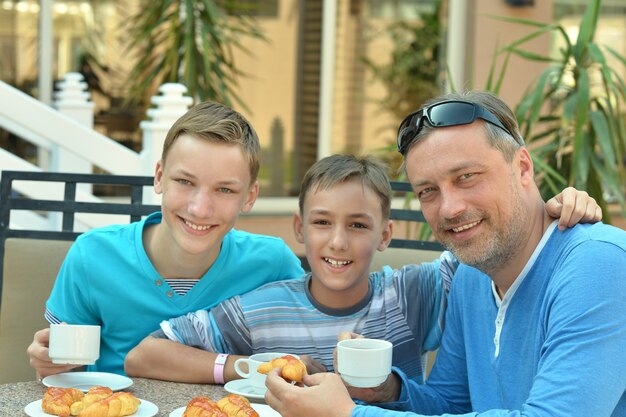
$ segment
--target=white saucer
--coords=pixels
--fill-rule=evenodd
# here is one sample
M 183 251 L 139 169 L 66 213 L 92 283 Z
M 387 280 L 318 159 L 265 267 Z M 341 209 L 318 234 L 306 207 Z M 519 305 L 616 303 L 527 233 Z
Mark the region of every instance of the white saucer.
M 118 391 L 130 387 L 133 383 L 132 379 L 124 376 L 110 373 L 98 372 L 67 372 L 45 377 L 41 382 L 48 387 L 73 388 L 86 392 L 93 386 L 105 386 L 110 388 L 114 391 Z
M 158 412 L 158 407 L 154 404 L 148 401 L 144 400 L 140 400 L 141 402 L 136 412 L 128 417 L 150 417 L 155 416 Z M 39 400 L 32 402 L 25 407 L 24 411 L 28 416 L 35 417 L 57 417 L 53 415 L 46 413 L 42 410 L 41 405 L 42 400 Z
M 248 379 L 238 379 L 230 381 L 224 385 L 224 389 L 230 393 L 240 395 L 248 398 L 255 399 L 264 399 L 265 392 L 268 391 L 266 387 L 259 388 L 255 386 L 250 385 Z
M 267 405 L 263 404 L 250 403 L 251 407 L 259 414 L 259 417 L 282 417 L 279 413 Z M 169 414 L 169 417 L 182 417 L 186 407 L 181 407 L 176 409 Z

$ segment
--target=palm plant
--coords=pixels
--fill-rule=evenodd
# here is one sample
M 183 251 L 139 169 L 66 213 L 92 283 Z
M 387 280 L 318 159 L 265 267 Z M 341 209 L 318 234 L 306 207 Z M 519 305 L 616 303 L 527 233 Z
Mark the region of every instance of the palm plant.
M 544 198 L 553 195 L 567 185 L 586 190 L 599 202 L 608 222 L 607 197 L 616 199 L 624 210 L 624 185 L 626 181 L 625 157 L 626 153 L 626 132 L 624 118 L 624 106 L 626 98 L 626 84 L 617 69 L 607 63 L 607 54 L 613 57 L 620 66 L 626 67 L 626 59 L 608 45 L 599 45 L 594 39 L 602 0 L 591 0 L 585 10 L 576 41 L 572 43 L 564 27 L 556 23 L 548 24 L 515 18 L 499 17 L 494 18 L 537 28 L 532 33 L 506 46 L 502 51 L 507 56 L 500 76 L 503 76 L 510 54 L 530 60 L 544 62 L 549 64 L 534 84 L 528 88 L 523 98 L 516 108 L 516 114 L 521 129 L 539 172 L 538 178 Z M 521 48 L 525 43 L 549 32 L 564 45 L 560 50 L 558 57 L 545 56 L 527 51 Z
M 411 22 L 405 21 L 395 22 L 387 27 L 385 31 L 390 37 L 393 45 L 390 62 L 380 64 L 363 56 L 362 60 L 371 73 L 373 78 L 385 86 L 386 95 L 379 102 L 381 110 L 389 113 L 398 121 L 403 119 L 406 115 L 420 107 L 426 101 L 438 95 L 443 81 L 444 69 L 440 61 L 442 50 L 442 36 L 443 26 L 441 22 L 442 0 L 434 0 L 433 5 L 433 12 L 421 12 L 419 21 Z M 406 181 L 406 175 L 400 168 L 402 164 L 402 157 L 397 151 L 395 140 L 391 139 L 391 144 L 378 149 L 380 155 L 391 167 L 390 176 L 401 181 Z M 425 223 L 407 223 L 405 233 L 419 240 L 433 240 L 429 225 Z M 414 197 L 412 193 L 405 193 L 405 207 L 409 207 Z M 397 125 L 395 124 L 389 129 L 395 134 Z
M 243 74 L 236 68 L 233 56 L 234 48 L 249 53 L 240 40 L 246 37 L 264 39 L 253 19 L 249 17 L 245 6 L 234 0 L 140 0 L 140 11 L 129 19 L 130 33 L 128 46 L 138 54 L 138 60 L 130 75 L 130 94 L 132 98 L 141 100 L 151 96 L 159 85 L 165 82 L 179 82 L 186 86 L 190 95 L 201 100 L 212 99 L 231 106 L 234 100 L 245 109 L 246 107 L 235 92 L 236 77 Z

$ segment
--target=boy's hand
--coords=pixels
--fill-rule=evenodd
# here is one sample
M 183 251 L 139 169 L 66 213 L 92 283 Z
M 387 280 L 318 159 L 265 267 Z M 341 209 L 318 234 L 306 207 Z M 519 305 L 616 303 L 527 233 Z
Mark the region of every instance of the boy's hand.
M 302 355 L 301 354 L 300 359 L 306 366 L 307 372 L 309 374 L 313 374 L 323 372 L 327 372 L 327 370 L 324 365 L 314 359 L 308 355 Z
M 400 382 L 395 374 L 391 373 L 385 382 L 377 387 L 371 388 L 360 388 L 354 387 L 346 383 L 342 380 L 352 398 L 356 398 L 364 401 L 368 403 L 375 403 L 395 401 L 399 397 L 400 389 Z M 365 337 L 356 333 L 346 331 L 339 334 L 338 337 L 338 341 L 361 338 Z M 338 374 L 337 355 L 337 349 L 335 348 L 333 355 L 335 373 Z
M 572 187 L 568 187 L 559 194 L 547 201 L 545 208 L 547 213 L 552 217 L 559 219 L 558 227 L 561 231 L 578 223 L 594 223 L 602 220 L 602 210 L 593 197 L 589 196 L 587 192 L 583 191 L 579 191 Z
M 82 365 L 69 365 L 53 364 L 49 356 L 49 328 L 45 328 L 35 333 L 32 344 L 27 349 L 27 353 L 29 357 L 30 365 L 37 373 L 38 378 L 42 378 L 51 375 L 69 371 Z
M 337 342 L 344 340 L 354 339 L 359 338 L 363 338 L 363 336 L 359 334 L 351 332 L 345 331 L 339 334 L 337 338 Z M 333 367 L 335 371 L 335 373 L 338 373 L 337 354 L 337 349 L 336 346 L 333 352 Z

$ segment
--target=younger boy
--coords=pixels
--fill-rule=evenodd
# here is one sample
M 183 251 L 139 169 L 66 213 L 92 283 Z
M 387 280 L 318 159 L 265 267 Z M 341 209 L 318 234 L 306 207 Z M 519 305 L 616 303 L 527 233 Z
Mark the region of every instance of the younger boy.
M 392 223 L 389 219 L 391 192 L 385 166 L 370 158 L 335 155 L 318 161 L 304 176 L 299 199 L 299 211 L 294 220 L 294 229 L 298 241 L 304 244 L 311 272 L 300 278 L 268 284 L 249 293 L 226 300 L 210 310 L 201 310 L 161 323 L 161 329 L 145 339 L 127 355 L 125 368 L 128 375 L 197 383 L 223 383 L 238 378 L 233 368 L 234 358 L 215 353 L 244 355 L 272 351 L 279 351 L 310 356 L 316 363 L 309 363 L 309 371 L 333 370 L 333 351 L 339 334 L 346 331 L 372 338 L 386 339 L 394 344 L 393 363 L 404 370 L 411 378 L 423 383 L 425 352 L 439 347 L 448 289 L 458 261 L 445 251 L 437 261 L 418 265 L 408 265 L 396 270 L 387 267 L 381 272 L 370 273 L 370 264 L 376 250 L 384 250 L 392 238 Z M 227 364 L 221 369 L 220 361 Z
M 123 374 L 123 363 L 127 352 L 164 319 L 215 305 L 221 301 L 278 279 L 295 278 L 303 274 L 299 261 L 281 239 L 233 230 L 239 212 L 249 212 L 258 196 L 259 140 L 253 128 L 240 114 L 221 104 L 206 102 L 194 106 L 173 125 L 166 137 L 161 160 L 157 163 L 154 181 L 155 192 L 162 195 L 162 210 L 139 222 L 95 229 L 80 236 L 72 246 L 61 268 L 46 307 L 45 315 L 50 323 L 91 324 L 102 326 L 100 360 L 86 369 Z M 48 354 L 49 329 L 36 332 L 33 343 L 28 348 L 31 366 L 42 376 L 66 371 L 76 366 L 51 364 Z

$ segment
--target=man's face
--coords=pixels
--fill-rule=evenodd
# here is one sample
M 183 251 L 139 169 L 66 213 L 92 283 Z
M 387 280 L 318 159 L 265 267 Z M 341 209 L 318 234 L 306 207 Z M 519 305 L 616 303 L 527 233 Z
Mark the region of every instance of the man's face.
M 338 308 L 349 307 L 359 302 L 367 293 L 369 286 L 369 269 L 375 251 L 385 249 L 391 238 L 391 223 L 383 219 L 380 199 L 376 193 L 358 180 L 349 180 L 324 190 L 317 190 L 313 187 L 307 194 L 303 207 L 303 215 L 297 214 L 294 220 L 295 235 L 299 242 L 305 244 L 306 255 L 312 271 L 311 292 L 316 299 L 329 307 Z
M 517 152 L 512 163 L 506 161 L 502 153 L 488 144 L 484 127 L 480 121 L 469 125 L 457 126 L 434 129 L 431 134 L 413 147 L 406 156 L 407 175 L 416 195 L 420 201 L 422 210 L 437 239 L 454 253 L 460 261 L 487 272 L 510 260 L 524 243 L 524 226 L 529 215 L 524 208 L 520 178 L 520 151 Z
M 250 211 L 258 193 L 258 184 L 251 184 L 249 166 L 239 146 L 212 142 L 187 135 L 181 135 L 171 147 L 164 165 L 161 160 L 157 165 L 155 176 L 155 192 L 163 194 L 162 201 L 163 224 L 167 227 L 167 233 L 160 233 L 160 239 L 171 240 L 166 244 L 174 251 L 178 250 L 190 255 L 217 256 L 223 238 L 234 225 L 240 211 Z

